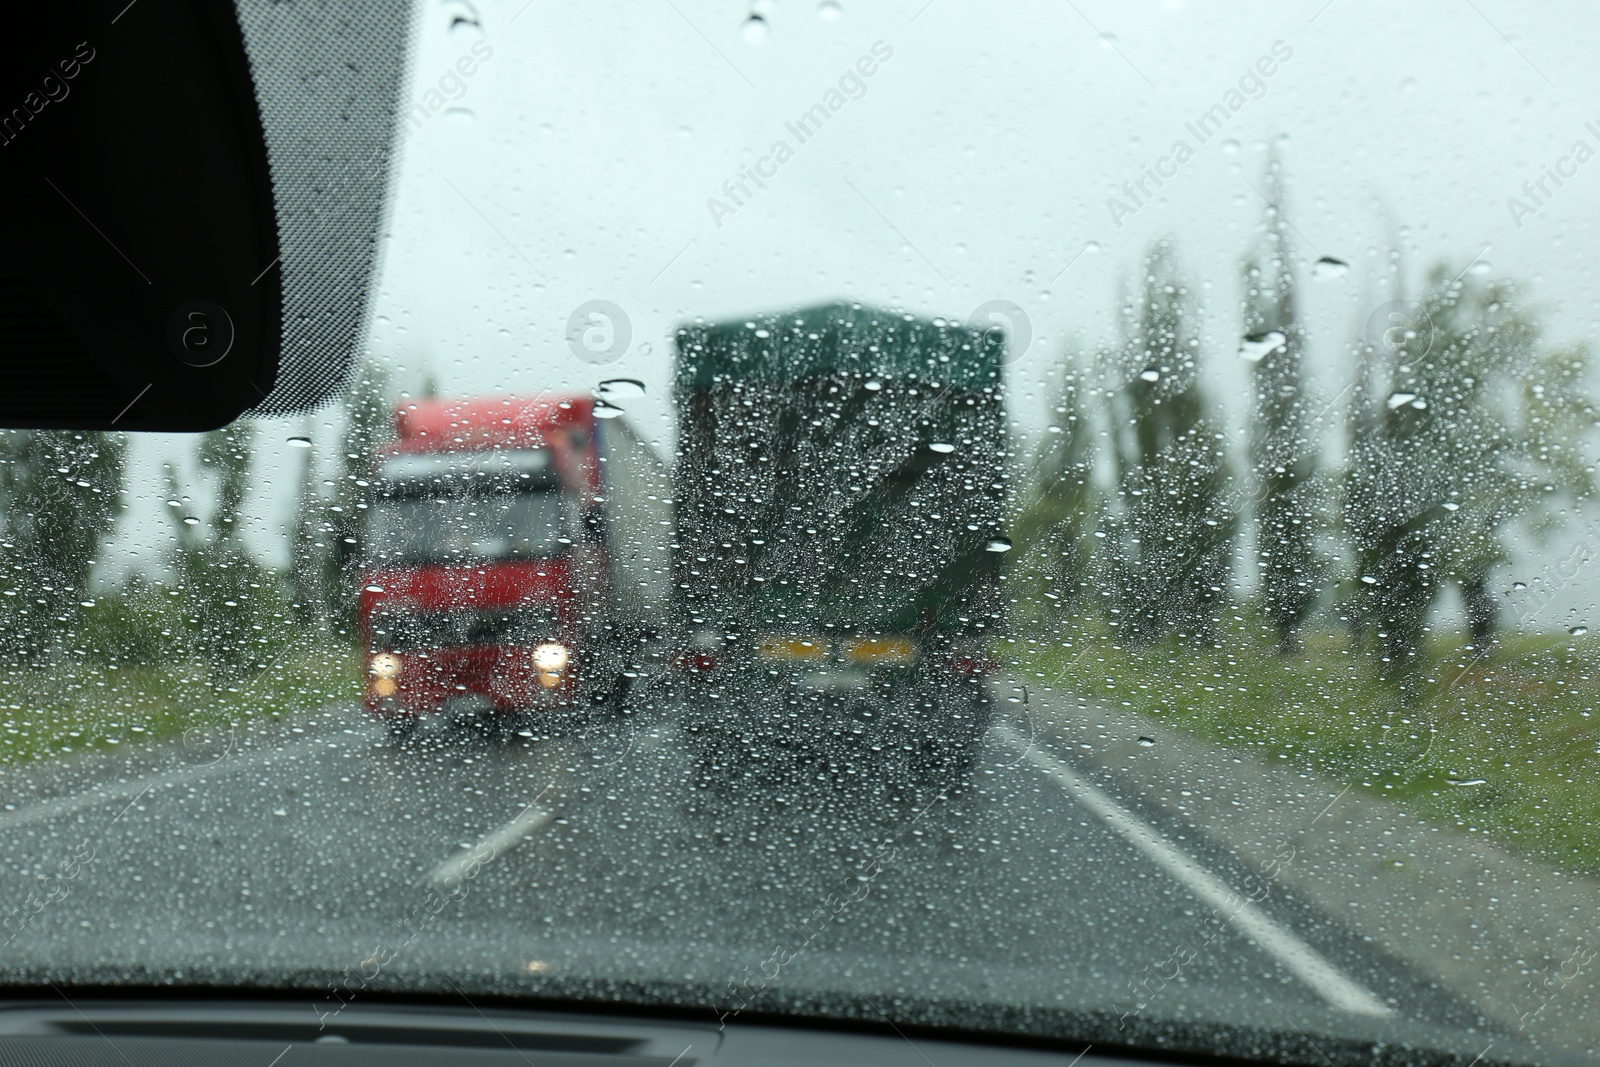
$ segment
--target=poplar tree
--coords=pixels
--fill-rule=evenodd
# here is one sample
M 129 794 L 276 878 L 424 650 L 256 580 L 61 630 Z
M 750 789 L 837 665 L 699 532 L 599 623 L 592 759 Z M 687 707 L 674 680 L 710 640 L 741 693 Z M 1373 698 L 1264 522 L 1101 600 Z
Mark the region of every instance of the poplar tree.
M 1487 650 L 1499 626 L 1489 573 L 1508 559 L 1507 530 L 1518 520 L 1529 519 L 1535 534 L 1555 526 L 1562 506 L 1593 493 L 1593 476 L 1579 449 L 1580 436 L 1595 423 L 1596 403 L 1583 384 L 1589 357 L 1583 346 L 1541 352 L 1537 323 L 1507 283 L 1483 286 L 1442 266 L 1434 269 L 1422 300 L 1391 302 L 1392 320 L 1380 321 L 1362 346 L 1362 378 L 1355 393 L 1345 507 L 1357 560 L 1356 608 L 1362 629 L 1376 632 L 1390 673 L 1403 673 L 1418 660 L 1427 621 L 1443 587 L 1454 582 L 1461 593 L 1475 649 Z
M 1033 482 L 1035 487 L 1012 531 L 1017 550 L 1031 551 L 1060 607 L 1073 607 L 1083 602 L 1094 580 L 1095 530 L 1100 521 L 1103 502 L 1095 480 L 1094 422 L 1090 419 L 1084 396 L 1087 377 L 1080 353 L 1070 349 L 1063 360 L 1062 385 L 1048 422 L 1047 435 L 1040 449 Z
M 1123 301 L 1124 340 L 1116 366 L 1120 380 L 1112 391 L 1113 437 L 1117 444 L 1118 480 L 1114 508 L 1108 517 L 1113 587 L 1120 592 L 1119 625 L 1129 642 L 1146 643 L 1171 633 L 1207 640 L 1215 639 L 1219 612 L 1228 599 L 1236 519 L 1227 497 L 1229 474 L 1220 420 L 1212 417 L 1200 378 L 1201 353 L 1197 311 L 1190 291 L 1175 270 L 1170 242 L 1162 241 L 1146 256 L 1141 298 Z
M 1311 438 L 1302 365 L 1305 336 L 1297 317 L 1295 280 L 1285 213 L 1281 163 L 1270 160 L 1265 178 L 1266 216 L 1261 240 L 1244 265 L 1243 355 L 1254 362 L 1251 369 L 1250 456 L 1254 487 L 1254 534 L 1263 609 L 1277 633 L 1280 649 L 1287 653 L 1298 648 L 1298 633 L 1312 609 L 1318 593 L 1320 570 L 1313 542 L 1316 478 L 1316 445 Z
M 114 526 L 124 479 L 126 438 L 120 433 L 47 430 L 0 430 L 0 505 L 3 509 L 0 567 L 5 569 L 0 581 L 15 592 L 0 598 L 6 632 L 0 643 L 9 654 L 37 660 L 52 658 L 61 651 L 63 636 L 73 632 L 81 618 L 83 601 L 91 600 L 90 580 L 103 542 Z
M 319 494 L 314 506 L 308 501 L 305 508 L 315 507 L 318 518 L 317 531 L 327 546 L 323 556 L 323 590 L 330 622 L 336 632 L 353 635 L 363 543 L 366 537 L 370 495 L 369 483 L 378 446 L 389 434 L 390 405 L 387 399 L 387 378 L 382 369 L 369 360 L 359 366 L 345 395 L 343 428 L 331 475 L 333 483 L 330 497 Z

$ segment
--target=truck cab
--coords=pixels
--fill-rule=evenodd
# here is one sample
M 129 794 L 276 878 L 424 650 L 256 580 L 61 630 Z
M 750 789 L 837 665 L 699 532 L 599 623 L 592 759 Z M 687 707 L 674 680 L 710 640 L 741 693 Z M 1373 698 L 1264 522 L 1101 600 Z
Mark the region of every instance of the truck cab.
M 530 399 L 416 400 L 395 408 L 395 439 L 376 456 L 358 620 L 366 670 L 367 708 L 403 737 L 429 714 L 484 721 L 505 729 L 602 705 L 625 688 L 649 625 L 648 593 L 650 553 L 634 528 L 648 510 L 649 487 L 649 449 L 616 420 L 604 426 L 585 395 Z

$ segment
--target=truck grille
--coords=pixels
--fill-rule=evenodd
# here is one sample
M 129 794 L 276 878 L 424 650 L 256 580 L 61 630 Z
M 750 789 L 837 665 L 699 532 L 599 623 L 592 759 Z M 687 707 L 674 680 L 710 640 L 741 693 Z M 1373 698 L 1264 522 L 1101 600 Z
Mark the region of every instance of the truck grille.
M 371 621 L 373 647 L 400 652 L 439 648 L 536 644 L 554 638 L 558 632 L 553 614 L 521 608 L 510 609 L 452 609 L 428 611 L 392 611 L 374 614 Z

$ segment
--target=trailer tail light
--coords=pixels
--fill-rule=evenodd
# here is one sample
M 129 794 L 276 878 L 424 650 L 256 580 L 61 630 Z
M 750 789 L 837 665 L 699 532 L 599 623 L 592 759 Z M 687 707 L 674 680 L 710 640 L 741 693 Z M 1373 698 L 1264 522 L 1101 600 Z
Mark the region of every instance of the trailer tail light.
M 979 648 L 963 648 L 953 652 L 948 662 L 952 673 L 962 677 L 982 678 L 998 673 L 1001 665 Z
M 842 656 L 848 661 L 870 665 L 900 666 L 913 662 L 916 657 L 916 644 L 912 639 L 901 636 L 880 636 L 849 638 L 842 643 Z
M 683 652 L 673 656 L 672 665 L 675 670 L 691 673 L 708 673 L 716 669 L 718 661 L 716 656 L 708 652 Z
M 687 673 L 708 673 L 716 670 L 721 661 L 720 655 L 725 643 L 723 632 L 710 628 L 701 628 L 689 634 L 686 648 L 674 655 L 671 662 L 674 669 Z

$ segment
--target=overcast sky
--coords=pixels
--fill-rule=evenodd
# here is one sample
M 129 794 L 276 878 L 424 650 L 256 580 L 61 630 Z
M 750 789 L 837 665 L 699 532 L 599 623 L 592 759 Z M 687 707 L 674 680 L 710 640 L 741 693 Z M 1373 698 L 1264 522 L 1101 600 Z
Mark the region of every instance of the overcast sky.
M 1396 234 L 1413 278 L 1439 260 L 1525 283 L 1557 340 L 1595 339 L 1599 318 L 1593 281 L 1600 142 L 1600 72 L 1591 55 L 1598 18 L 1593 5 L 1467 0 L 1240 2 L 1090 0 L 1032 5 L 955 0 L 889 2 L 644 0 L 636 4 L 421 0 L 409 99 L 414 107 L 397 177 L 369 346 L 413 388 L 430 369 L 444 394 L 586 389 L 607 376 L 642 378 L 650 391 L 625 406 L 644 434 L 669 445 L 668 390 L 673 324 L 847 298 L 962 319 L 989 300 L 1011 301 L 1025 313 L 1032 343 L 1012 369 L 1014 414 L 1036 432 L 1064 344 L 1114 338 L 1116 289 L 1154 238 L 1171 235 L 1202 303 L 1210 385 L 1242 426 L 1238 263 L 1262 219 L 1262 174 L 1270 144 L 1283 160 L 1317 390 L 1331 402 L 1349 380 L 1348 337 L 1387 296 L 1381 272 Z M 597 299 L 621 308 L 632 333 L 627 351 L 603 366 L 578 358 L 567 341 L 573 311 Z M 288 424 L 262 424 L 269 497 L 287 497 Z M 1348 273 L 1316 280 L 1310 265 L 1323 255 L 1349 262 Z M 320 453 L 333 427 L 323 416 L 311 420 Z M 264 503 L 262 529 L 279 526 Z
M 757 5 L 765 31 L 753 34 L 748 4 L 657 0 L 628 6 L 508 3 L 425 5 L 411 97 L 420 101 L 443 81 L 459 96 L 406 140 L 373 348 L 410 367 L 430 362 L 448 391 L 584 386 L 598 375 L 566 347 L 567 318 L 585 300 L 609 299 L 631 318 L 633 347 L 611 370 L 664 383 L 672 324 L 697 315 L 716 318 L 843 297 L 962 317 L 995 297 L 1021 305 L 1035 335 L 1016 381 L 1035 379 L 1069 335 L 1110 336 L 1115 283 L 1156 236 L 1172 235 L 1209 308 L 1208 335 L 1218 355 L 1232 357 L 1237 326 L 1237 260 L 1259 222 L 1266 144 L 1279 141 L 1290 184 L 1289 216 L 1305 265 L 1326 254 L 1352 263 L 1350 276 L 1306 288 L 1305 315 L 1334 357 L 1363 308 L 1385 297 L 1373 286 L 1395 225 L 1416 271 L 1437 258 L 1464 266 L 1482 251 L 1494 274 L 1528 281 L 1562 335 L 1589 336 L 1596 316 L 1591 257 L 1600 165 L 1581 168 L 1517 226 L 1508 203 L 1581 140 L 1600 148 L 1586 122 L 1600 120 L 1600 74 L 1583 44 L 1597 19 L 1592 6 L 1477 3 L 1083 3 L 1024 6 L 953 0 L 846 6 L 786 0 Z M 801 144 L 793 124 L 867 57 L 875 72 L 839 94 L 822 130 Z M 761 161 L 772 176 L 739 207 L 723 186 Z M 1158 166 L 1171 175 L 1141 207 L 1123 186 Z M 450 72 L 476 41 L 493 55 L 457 84 Z M 1202 142 L 1198 118 L 1218 104 L 1226 124 Z M 1187 164 L 1163 163 L 1180 140 L 1194 153 Z M 782 140 L 794 154 L 779 166 L 771 149 Z

